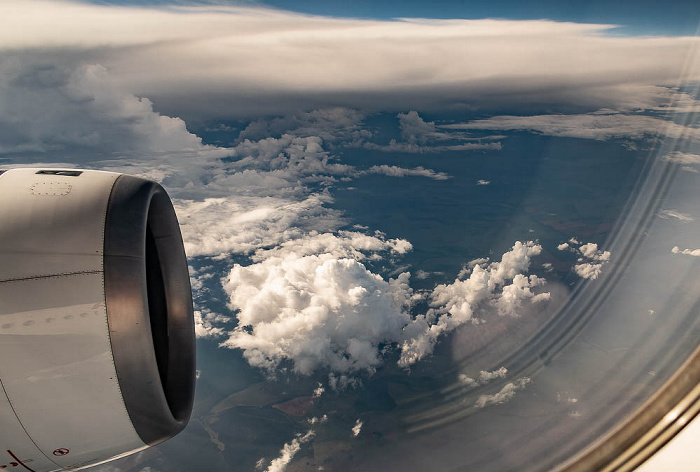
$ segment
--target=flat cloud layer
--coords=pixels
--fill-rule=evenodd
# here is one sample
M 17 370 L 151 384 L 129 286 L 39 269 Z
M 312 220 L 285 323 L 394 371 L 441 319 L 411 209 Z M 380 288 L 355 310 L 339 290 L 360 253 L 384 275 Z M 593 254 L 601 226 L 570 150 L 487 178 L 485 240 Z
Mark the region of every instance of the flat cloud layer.
M 615 113 L 598 113 L 594 114 L 518 116 L 498 116 L 482 120 L 476 120 L 468 123 L 444 125 L 444 129 L 477 130 L 527 131 L 532 131 L 548 136 L 603 140 L 618 138 L 637 140 L 650 137 L 659 137 L 695 139 L 700 139 L 700 130 L 696 128 L 674 123 L 670 121 L 649 116 L 637 115 L 626 115 Z M 678 162 L 683 162 L 682 158 L 678 158 Z
M 657 84 L 675 85 L 681 75 L 690 80 L 700 78 L 700 65 L 693 50 L 699 40 L 691 37 L 627 37 L 605 36 L 612 26 L 541 21 L 400 19 L 389 21 L 327 18 L 267 9 L 211 6 L 194 7 L 138 8 L 59 2 L 3 0 L 0 4 L 0 56 L 4 62 L 21 54 L 24 61 L 39 64 L 103 64 L 118 83 L 135 94 L 153 99 L 163 113 L 186 117 L 243 116 L 288 112 L 297 108 L 322 108 L 331 105 L 357 108 L 398 110 L 455 107 L 484 107 L 523 103 L 581 105 L 590 109 L 655 107 L 663 94 Z

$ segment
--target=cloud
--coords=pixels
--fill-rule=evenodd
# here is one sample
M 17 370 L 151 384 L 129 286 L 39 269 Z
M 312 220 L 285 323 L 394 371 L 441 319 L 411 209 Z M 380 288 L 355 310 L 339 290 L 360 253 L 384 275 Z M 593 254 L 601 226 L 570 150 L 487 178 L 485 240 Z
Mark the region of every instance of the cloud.
M 589 243 L 585 244 L 582 244 L 578 249 L 582 256 L 588 259 L 596 261 L 605 262 L 610 261 L 611 253 L 608 251 L 603 251 L 598 249 L 598 245 L 595 243 Z
M 275 246 L 285 241 L 301 237 L 310 226 L 319 229 L 334 229 L 342 223 L 338 212 L 327 209 L 324 205 L 332 200 L 326 194 L 313 194 L 300 201 L 277 197 L 260 197 L 234 196 L 214 198 L 207 198 L 202 201 L 186 200 L 176 200 L 175 205 L 179 220 L 187 254 L 191 257 L 201 255 L 220 255 L 234 253 L 249 253 L 259 248 Z
M 387 280 L 370 271 L 364 261 L 374 261 L 392 254 L 399 256 L 410 250 L 411 246 L 406 240 L 384 238 L 380 233 L 373 236 L 355 232 L 342 231 L 335 233 L 311 233 L 301 238 L 289 240 L 269 249 L 259 249 L 250 256 L 251 265 L 235 264 L 222 286 L 229 295 L 229 307 L 237 313 L 238 327 L 228 332 L 223 346 L 242 350 L 249 363 L 272 374 L 283 365 L 304 376 L 319 370 L 329 371 L 329 387 L 339 390 L 353 384 L 355 374 L 374 372 L 384 361 L 380 345 L 395 346 L 400 350 L 399 366 L 407 367 L 431 353 L 439 338 L 468 322 L 475 322 L 481 310 L 492 310 L 500 315 L 515 316 L 523 303 L 537 303 L 549 300 L 549 293 L 539 291 L 546 281 L 533 275 L 525 276 L 532 257 L 540 253 L 541 247 L 532 242 L 517 243 L 497 261 L 482 267 L 476 263 L 469 279 L 439 286 L 427 295 L 414 294 L 409 284 L 410 274 L 405 272 Z M 431 307 L 428 313 L 411 317 L 409 310 L 417 300 L 426 297 Z
M 355 424 L 352 429 L 352 433 L 353 437 L 355 437 L 359 436 L 360 433 L 363 425 L 363 422 L 359 419 L 358 418 Z
M 328 416 L 329 415 L 325 414 L 321 417 L 312 417 L 308 419 L 309 424 L 320 424 L 324 423 L 328 421 Z
M 605 114 L 592 113 L 588 114 L 561 115 L 557 114 L 529 116 L 495 116 L 487 119 L 458 124 L 444 125 L 442 128 L 460 130 L 490 130 L 513 131 L 529 131 L 549 136 L 601 140 L 617 139 L 638 140 L 648 138 L 663 137 L 693 139 L 700 139 L 700 129 L 671 122 L 663 119 L 642 115 L 631 115 L 616 113 Z
M 683 213 L 673 209 L 669 209 L 667 210 L 663 210 L 658 213 L 658 216 L 664 219 L 668 219 L 673 218 L 679 220 L 683 222 L 689 222 L 694 221 L 694 218 L 690 215 Z
M 531 379 L 524 377 L 516 381 L 507 383 L 499 392 L 492 394 L 488 394 L 480 395 L 474 406 L 477 408 L 483 408 L 487 406 L 505 403 L 514 397 L 516 392 L 523 389 L 526 385 L 530 383 Z
M 121 85 L 134 94 L 151 98 L 164 113 L 187 117 L 244 116 L 291 113 L 303 108 L 353 107 L 363 109 L 412 110 L 451 107 L 499 107 L 522 104 L 579 105 L 591 108 L 658 107 L 666 103 L 660 84 L 675 84 L 697 39 L 692 37 L 629 37 L 606 35 L 614 26 L 547 21 L 479 20 L 421 20 L 399 19 L 389 21 L 319 17 L 261 8 L 228 7 L 220 5 L 152 7 L 128 7 L 34 0 L 11 0 L 0 3 L 0 54 L 10 56 L 18 53 L 36 63 L 90 62 L 104 65 Z M 698 79 L 697 67 L 685 70 L 688 80 Z
M 379 165 L 377 166 L 373 166 L 366 171 L 365 172 L 369 174 L 381 174 L 394 177 L 415 176 L 420 176 L 430 178 L 434 180 L 446 180 L 450 177 L 448 174 L 441 172 L 437 172 L 431 169 L 427 169 L 421 166 L 411 169 L 403 168 L 395 166 L 383 165 Z
M 4 59 L 3 66 L 0 71 L 0 154 L 23 155 L 29 153 L 49 153 L 54 161 L 80 162 L 129 157 L 161 157 L 165 156 L 220 157 L 227 155 L 227 151 L 213 146 L 203 145 L 201 139 L 188 131 L 182 119 L 165 116 L 154 111 L 152 101 L 134 95 L 112 77 L 102 65 L 80 65 L 73 68 L 49 64 L 28 64 L 18 59 Z
M 594 280 L 599 276 L 602 271 L 603 263 L 593 263 L 587 262 L 574 265 L 574 270 L 576 274 L 585 279 L 590 279 Z
M 597 243 L 580 243 L 577 239 L 572 237 L 568 243 L 558 244 L 557 249 L 561 251 L 568 250 L 575 253 L 579 256 L 577 260 L 578 264 L 575 264 L 573 268 L 575 273 L 582 278 L 594 280 L 601 274 L 603 266 L 610 260 L 612 254 L 608 251 L 599 250 Z
M 691 256 L 700 257 L 700 249 L 685 249 L 681 250 L 678 246 L 674 246 L 672 249 L 672 253 L 677 254 L 689 255 Z
M 310 441 L 315 435 L 315 431 L 311 430 L 304 435 L 298 434 L 290 443 L 286 443 L 280 451 L 280 456 L 271 461 L 270 465 L 266 470 L 266 472 L 283 472 L 296 454 L 300 451 L 302 445 Z M 264 458 L 262 458 L 263 462 L 264 464 Z
M 414 109 L 406 113 L 399 113 L 397 116 L 399 123 L 403 140 L 409 144 L 425 144 L 428 142 L 438 140 L 446 140 L 453 139 L 449 134 L 438 131 L 434 122 L 425 122 Z
M 386 145 L 381 145 L 370 142 L 365 142 L 362 146 L 367 149 L 388 152 L 415 153 L 434 153 L 448 151 L 461 151 L 490 150 L 495 151 L 503 149 L 500 142 L 474 143 L 467 143 L 448 145 L 422 145 L 411 143 L 397 142 L 394 138 Z
M 484 385 L 495 379 L 501 378 L 505 378 L 507 371 L 506 367 L 502 367 L 498 369 L 493 371 L 480 371 L 479 375 L 476 379 L 469 377 L 465 374 L 459 374 L 458 378 L 460 382 L 468 386 L 472 387 L 477 386 Z
M 476 265 L 484 265 L 488 263 L 490 259 L 487 257 L 485 258 L 480 258 L 474 259 L 463 265 L 460 271 L 457 276 L 457 279 L 463 279 L 468 276 Z
M 326 368 L 336 373 L 371 372 L 381 363 L 378 347 L 380 343 L 397 341 L 402 329 L 410 320 L 403 307 L 411 300 L 407 272 L 387 281 L 369 271 L 358 259 L 364 258 L 363 251 L 407 251 L 406 243 L 389 241 L 354 233 L 339 237 L 325 234 L 313 235 L 283 244 L 278 248 L 255 254 L 257 262 L 248 266 L 234 265 L 223 287 L 229 293 L 231 309 L 238 311 L 239 326 L 223 344 L 228 347 L 241 349 L 249 364 L 272 372 L 285 360 L 291 360 L 293 371 L 307 375 L 320 368 Z
M 225 327 L 219 326 L 222 324 L 228 324 L 231 320 L 229 317 L 214 313 L 205 308 L 203 310 L 194 310 L 195 330 L 195 335 L 199 338 L 218 338 L 224 336 L 227 332 Z
M 303 137 L 316 136 L 322 139 L 324 143 L 345 142 L 359 142 L 372 137 L 372 133 L 363 128 L 364 114 L 357 110 L 350 108 L 335 107 L 302 112 L 297 112 L 290 115 L 268 119 L 259 119 L 252 122 L 239 134 L 238 139 L 242 140 L 247 139 L 258 140 L 270 137 L 280 137 L 286 134 Z
M 549 293 L 545 292 L 536 294 L 530 289 L 543 285 L 545 280 L 533 275 L 528 277 L 522 274 L 527 271 L 532 257 L 540 254 L 542 247 L 531 241 L 524 243 L 517 241 L 510 251 L 504 253 L 500 261 L 493 262 L 483 268 L 479 264 L 475 265 L 469 277 L 465 280 L 455 279 L 454 283 L 438 285 L 430 295 L 431 310 L 427 314 L 419 315 L 404 328 L 399 365 L 407 367 L 431 354 L 438 339 L 442 336 L 469 322 L 478 322 L 477 310 L 489 306 L 497 310 L 500 315 L 516 316 L 519 308 L 526 301 L 533 303 L 549 300 Z
M 700 167 L 700 155 L 691 153 L 683 152 L 674 152 L 663 157 L 663 159 L 682 166 L 680 170 L 696 173 L 700 172 L 697 167 Z
M 700 155 L 696 154 L 680 152 L 674 152 L 667 155 L 663 159 L 679 164 L 686 165 L 696 165 L 700 164 Z

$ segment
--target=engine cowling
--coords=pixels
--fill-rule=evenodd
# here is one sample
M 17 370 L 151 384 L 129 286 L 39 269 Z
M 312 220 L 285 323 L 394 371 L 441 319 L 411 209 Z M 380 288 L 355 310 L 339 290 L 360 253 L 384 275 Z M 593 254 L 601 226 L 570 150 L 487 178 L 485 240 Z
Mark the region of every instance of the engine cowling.
M 195 343 L 192 299 L 184 250 L 177 220 L 170 199 L 160 185 L 143 179 L 115 173 L 85 170 L 23 169 L 8 170 L 0 174 L 0 379 L 3 390 L 0 394 L 0 465 L 15 464 L 36 472 L 85 467 L 153 446 L 177 434 L 188 422 L 193 403 L 195 376 Z

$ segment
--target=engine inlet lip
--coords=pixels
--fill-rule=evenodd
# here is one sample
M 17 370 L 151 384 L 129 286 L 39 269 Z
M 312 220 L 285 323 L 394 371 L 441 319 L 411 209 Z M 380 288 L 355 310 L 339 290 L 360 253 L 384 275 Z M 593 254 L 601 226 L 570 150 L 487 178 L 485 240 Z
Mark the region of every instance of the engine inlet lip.
M 185 253 L 177 220 L 172 204 L 165 190 L 159 184 L 140 178 L 122 175 L 115 182 L 110 195 L 105 222 L 104 249 L 104 277 L 105 301 L 114 363 L 124 403 L 135 430 L 145 444 L 155 445 L 175 435 L 185 427 L 191 414 L 194 396 L 195 372 L 195 341 L 192 299 Z

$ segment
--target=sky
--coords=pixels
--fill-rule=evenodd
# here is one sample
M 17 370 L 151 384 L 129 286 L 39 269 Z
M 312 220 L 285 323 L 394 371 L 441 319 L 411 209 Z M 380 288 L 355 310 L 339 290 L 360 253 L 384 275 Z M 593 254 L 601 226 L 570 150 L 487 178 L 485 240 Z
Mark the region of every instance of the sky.
M 390 1 L 379 2 L 366 0 L 347 2 L 333 2 L 318 0 L 295 1 L 283 0 L 257 1 L 251 0 L 237 4 L 266 6 L 315 15 L 379 19 L 390 19 L 402 17 L 448 19 L 455 18 L 470 19 L 493 18 L 516 19 L 547 19 L 559 21 L 612 24 L 619 25 L 619 34 L 645 34 L 690 35 L 695 34 L 700 18 L 700 5 L 692 0 L 678 0 L 659 2 L 651 0 L 610 2 L 601 0 L 582 2 L 543 0 L 524 2 L 505 0 L 488 2 L 440 0 L 427 2 L 418 0 Z M 138 0 L 94 1 L 96 2 L 128 5 L 169 4 L 164 0 L 142 1 Z
M 189 3 L 185 2 L 77 2 L 34 0 L 0 0 L 0 165 L 84 166 L 139 175 L 161 182 L 173 197 L 191 267 L 199 339 L 236 352 L 259 376 L 295 375 L 333 393 L 354 389 L 387 367 L 407 374 L 444 357 L 448 340 L 481 326 L 494 337 L 503 324 L 536 321 L 555 312 L 573 283 L 603 281 L 617 254 L 602 237 L 613 224 L 608 214 L 621 201 L 599 203 L 592 195 L 632 184 L 605 179 L 616 169 L 638 169 L 647 158 L 674 167 L 689 189 L 700 168 L 699 127 L 700 40 L 695 35 L 700 7 L 696 2 L 574 2 L 312 2 Z M 486 366 L 457 373 L 458 390 L 475 391 L 468 408 L 479 410 L 507 403 L 520 394 L 538 388 L 536 379 Z M 540 218 L 566 238 L 494 219 L 493 211 L 539 212 L 537 205 L 513 204 L 502 195 L 522 191 L 522 176 L 533 176 L 533 188 L 559 188 L 577 222 L 555 213 Z M 683 269 L 668 272 L 679 280 L 698 258 L 696 199 L 689 196 L 661 209 L 658 218 L 674 240 L 659 250 Z M 465 234 L 431 235 L 432 241 L 472 241 L 439 263 L 426 256 L 418 224 L 404 225 L 394 213 L 413 212 L 428 226 L 441 224 Z M 389 189 L 376 206 L 403 199 L 384 219 L 399 223 L 382 227 L 351 219 L 352 196 L 343 201 L 343 192 L 366 192 Z M 279 458 L 264 457 L 259 470 L 282 471 L 305 445 L 320 438 L 312 427 L 281 442 Z M 476 253 L 478 230 L 489 223 L 517 236 Z M 346 429 L 356 437 L 371 424 L 353 416 Z M 555 181 L 535 181 L 540 175 L 568 176 L 563 190 Z M 599 173 L 591 188 L 577 182 Z M 606 155 L 618 159 L 594 168 Z M 423 195 L 435 206 L 418 206 Z M 431 263 L 452 268 L 431 269 Z

